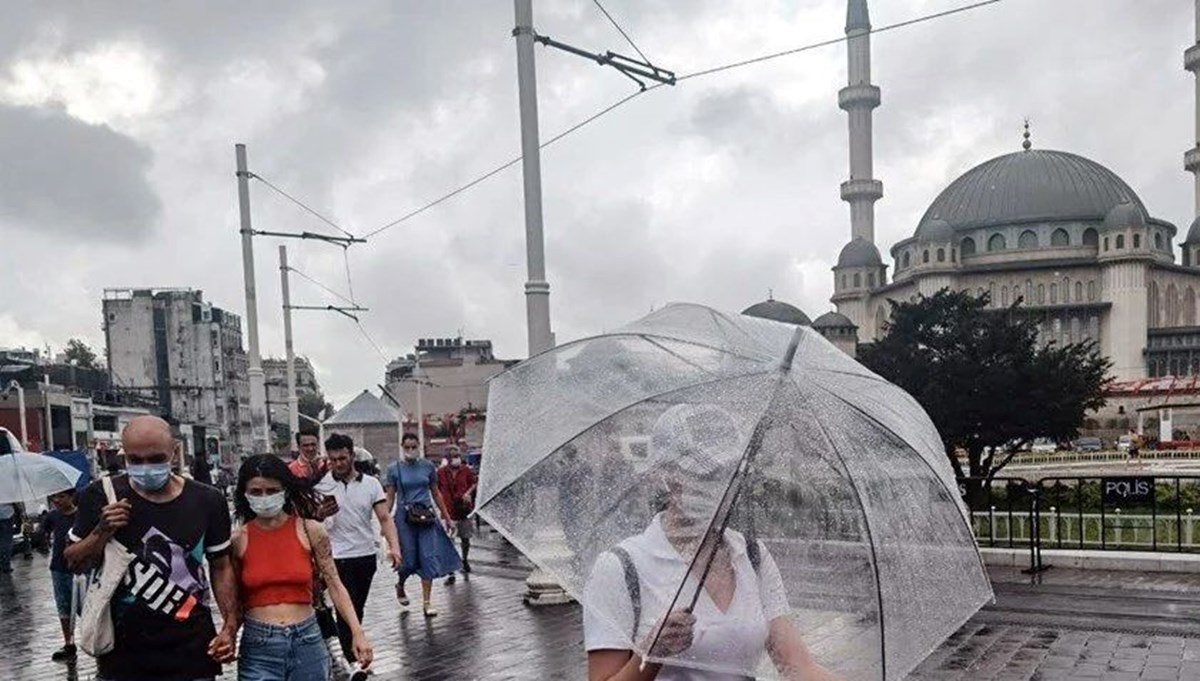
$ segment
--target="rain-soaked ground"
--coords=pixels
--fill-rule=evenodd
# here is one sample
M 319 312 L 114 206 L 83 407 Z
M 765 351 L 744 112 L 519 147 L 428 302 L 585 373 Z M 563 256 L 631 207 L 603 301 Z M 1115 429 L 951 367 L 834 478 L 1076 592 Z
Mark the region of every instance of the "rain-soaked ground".
M 1090 680 L 1127 681 L 1200 680 L 1200 575 L 1149 575 L 1051 570 L 1035 584 L 1014 569 L 993 572 L 998 602 L 981 612 L 928 658 L 910 677 L 913 681 Z M 532 609 L 522 605 L 523 580 L 528 571 L 521 557 L 492 535 L 482 540 L 473 557 L 476 571 L 469 580 L 435 588 L 435 604 L 442 614 L 428 621 L 414 608 L 406 612 L 395 604 L 391 578 L 383 571 L 377 576 L 365 618 L 377 652 L 375 679 L 585 679 L 580 616 L 576 605 Z M 83 657 L 74 669 L 48 660 L 59 640 L 44 557 L 15 558 L 12 578 L 0 578 L 0 680 L 92 679 L 95 667 Z

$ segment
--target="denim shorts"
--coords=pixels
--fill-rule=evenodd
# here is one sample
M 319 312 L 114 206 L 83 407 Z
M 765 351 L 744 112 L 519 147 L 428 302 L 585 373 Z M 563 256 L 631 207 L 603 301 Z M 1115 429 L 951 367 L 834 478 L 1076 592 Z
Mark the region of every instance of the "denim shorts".
M 75 576 L 72 572 L 50 571 L 54 598 L 58 615 L 61 620 L 69 619 L 71 615 L 72 594 L 75 589 Z M 77 615 L 82 612 L 82 593 L 77 593 L 75 602 Z
M 327 681 L 330 673 L 330 656 L 314 614 L 302 621 L 292 625 L 273 625 L 247 618 L 244 622 L 241 637 L 238 666 L 238 681 Z

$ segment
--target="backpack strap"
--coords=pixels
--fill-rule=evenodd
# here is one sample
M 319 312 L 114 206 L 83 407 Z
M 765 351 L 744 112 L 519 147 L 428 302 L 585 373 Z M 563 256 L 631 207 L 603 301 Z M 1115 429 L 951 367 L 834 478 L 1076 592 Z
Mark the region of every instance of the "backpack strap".
M 756 575 L 760 576 L 760 570 L 762 555 L 760 541 L 752 537 L 747 537 L 747 556 Z
M 630 597 L 633 615 L 632 631 L 631 637 L 635 639 L 640 626 L 641 612 L 642 606 L 640 592 L 640 584 L 635 565 L 629 553 L 623 547 L 616 546 L 611 551 L 621 563 L 626 587 Z

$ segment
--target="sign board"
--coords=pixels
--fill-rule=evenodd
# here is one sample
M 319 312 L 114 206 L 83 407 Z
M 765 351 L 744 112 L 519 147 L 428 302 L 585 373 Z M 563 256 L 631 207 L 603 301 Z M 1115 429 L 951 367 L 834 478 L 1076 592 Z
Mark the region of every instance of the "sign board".
M 1116 506 L 1132 504 L 1150 503 L 1154 500 L 1155 486 L 1155 477 L 1121 477 L 1119 478 L 1101 478 L 1102 497 L 1105 506 Z

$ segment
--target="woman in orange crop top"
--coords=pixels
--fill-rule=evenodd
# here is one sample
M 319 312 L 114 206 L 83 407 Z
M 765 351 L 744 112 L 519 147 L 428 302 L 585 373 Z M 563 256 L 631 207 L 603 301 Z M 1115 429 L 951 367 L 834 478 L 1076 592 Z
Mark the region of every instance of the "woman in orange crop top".
M 240 587 L 243 619 L 238 674 L 238 681 L 327 681 L 332 663 L 313 608 L 314 563 L 341 618 L 351 626 L 354 650 L 360 669 L 368 668 L 374 654 L 334 565 L 328 536 L 322 522 L 305 518 L 316 516 L 321 500 L 308 483 L 294 476 L 282 460 L 270 454 L 247 458 L 239 471 L 234 507 L 243 525 L 231 542 Z M 365 672 L 356 672 L 352 679 L 365 677 Z

